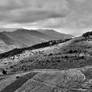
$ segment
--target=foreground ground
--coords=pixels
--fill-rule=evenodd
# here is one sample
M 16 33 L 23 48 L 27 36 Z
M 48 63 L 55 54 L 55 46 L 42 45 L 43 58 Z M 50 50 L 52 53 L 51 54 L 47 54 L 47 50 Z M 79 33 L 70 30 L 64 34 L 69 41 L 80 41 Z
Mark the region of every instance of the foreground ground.
M 15 75 L 0 76 L 1 80 L 0 81 L 0 92 L 92 92 L 92 67 L 90 66 L 87 67 L 79 68 L 65 70 L 51 69 L 34 70 L 29 72 L 21 73 L 13 74 Z

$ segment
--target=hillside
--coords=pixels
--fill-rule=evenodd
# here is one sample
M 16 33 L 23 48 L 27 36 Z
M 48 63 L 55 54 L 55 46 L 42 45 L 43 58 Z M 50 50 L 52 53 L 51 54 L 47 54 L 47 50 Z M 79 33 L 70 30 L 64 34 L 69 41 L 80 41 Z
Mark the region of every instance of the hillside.
M 79 36 L 81 37 L 76 37 L 72 39 L 65 41 L 60 42 L 60 40 L 54 42 L 58 42 L 54 44 L 53 40 L 52 43 L 50 42 L 40 44 L 32 46 L 32 47 L 20 49 L 16 49 L 12 51 L 11 51 L 8 53 L 1 54 L 0 57 L 2 58 L 1 61 L 1 66 L 8 66 L 9 70 L 10 71 L 14 72 L 21 71 L 27 71 L 33 69 L 63 69 L 76 68 L 83 67 L 87 65 L 91 65 L 92 64 L 91 59 L 92 61 L 92 43 L 91 45 L 92 38 L 90 37 L 86 39 L 85 37 Z M 47 47 L 46 45 L 47 43 Z
M 54 40 L 42 43 L 37 44 L 27 48 L 17 49 L 12 50 L 6 53 L 0 54 L 0 78 L 0 92 L 24 92 L 22 91 L 29 92 L 92 92 L 92 39 L 91 35 L 89 36 L 84 36 L 76 37 L 71 39 L 63 40 Z M 6 57 L 1 57 L 4 56 Z

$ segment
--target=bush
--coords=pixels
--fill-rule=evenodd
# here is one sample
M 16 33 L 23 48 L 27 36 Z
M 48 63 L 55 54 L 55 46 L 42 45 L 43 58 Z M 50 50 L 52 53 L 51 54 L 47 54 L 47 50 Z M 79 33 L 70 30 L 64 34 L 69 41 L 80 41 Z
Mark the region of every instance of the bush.
M 21 77 L 20 76 L 16 76 L 17 79 Z
M 92 36 L 92 30 L 91 32 L 87 32 L 82 35 L 83 37 L 87 37 Z
M 2 72 L 5 76 L 7 73 L 7 71 L 3 69 Z

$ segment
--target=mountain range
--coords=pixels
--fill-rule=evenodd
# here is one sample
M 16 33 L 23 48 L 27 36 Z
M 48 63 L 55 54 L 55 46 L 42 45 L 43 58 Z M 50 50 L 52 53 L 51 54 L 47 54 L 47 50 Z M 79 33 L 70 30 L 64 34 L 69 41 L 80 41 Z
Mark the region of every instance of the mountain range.
M 14 29 L 16 30 L 12 29 L 15 31 L 9 32 L 6 31 L 0 32 L 0 44 L 1 42 L 0 47 L 0 53 L 8 51 L 15 48 L 20 48 L 27 47 L 43 42 L 52 40 L 63 39 L 61 40 L 65 39 L 70 38 L 73 36 L 71 35 L 57 32 L 54 30 L 44 29 L 34 30 L 20 29 Z

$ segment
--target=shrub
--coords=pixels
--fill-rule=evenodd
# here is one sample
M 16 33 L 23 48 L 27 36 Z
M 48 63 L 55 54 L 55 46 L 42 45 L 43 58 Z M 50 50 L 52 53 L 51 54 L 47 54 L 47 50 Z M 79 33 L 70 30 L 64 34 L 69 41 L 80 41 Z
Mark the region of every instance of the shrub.
M 91 32 L 87 32 L 82 35 L 83 37 L 87 37 L 92 36 L 92 30 Z
M 20 76 L 16 76 L 17 79 L 21 77 Z
M 7 71 L 3 69 L 2 72 L 5 76 L 7 73 Z

